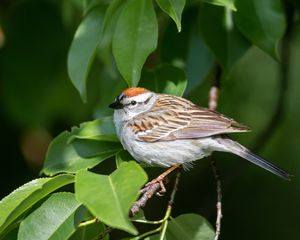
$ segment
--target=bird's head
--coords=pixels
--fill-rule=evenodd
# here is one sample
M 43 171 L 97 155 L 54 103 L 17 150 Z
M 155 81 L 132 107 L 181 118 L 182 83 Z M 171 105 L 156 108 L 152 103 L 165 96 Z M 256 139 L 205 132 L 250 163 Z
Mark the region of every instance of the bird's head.
M 117 97 L 113 103 L 109 105 L 109 107 L 114 109 L 115 111 L 115 116 L 118 115 L 123 120 L 128 120 L 137 115 L 141 113 L 149 110 L 152 106 L 157 98 L 155 93 L 148 90 L 144 88 L 127 88 Z

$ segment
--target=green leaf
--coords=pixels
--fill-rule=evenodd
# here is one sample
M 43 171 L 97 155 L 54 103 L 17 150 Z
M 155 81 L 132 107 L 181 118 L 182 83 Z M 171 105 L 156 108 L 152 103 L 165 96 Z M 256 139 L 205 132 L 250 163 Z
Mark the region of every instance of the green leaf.
M 103 123 L 103 126 L 109 126 L 109 121 L 104 118 L 103 120 L 88 122 L 81 124 L 79 128 L 76 127 L 72 128 L 71 132 L 65 131 L 56 137 L 49 146 L 42 172 L 49 176 L 63 172 L 74 173 L 82 169 L 91 168 L 108 158 L 114 155 L 123 148 L 119 142 L 111 142 L 112 138 L 110 130 L 113 129 L 103 129 L 101 124 Z M 97 132 L 89 138 L 84 138 L 84 133 L 80 133 L 83 128 L 85 133 L 89 134 L 91 129 L 93 129 Z M 104 141 L 94 140 L 93 137 L 100 139 L 106 139 L 107 136 L 110 141 Z M 96 131 L 95 125 L 99 128 Z M 79 136 L 85 139 L 76 138 Z M 91 124 L 91 128 L 87 127 Z M 101 132 L 104 134 L 102 138 Z
M 116 27 L 117 21 L 126 1 L 122 0 L 112 0 L 110 4 L 105 13 L 103 25 L 103 36 L 102 43 L 106 37 L 107 39 L 107 41 L 110 42 L 112 41 L 112 37 Z
M 123 8 L 126 4 L 127 2 L 123 0 L 112 0 L 110 4 L 105 13 L 103 24 L 103 37 L 100 44 L 99 49 L 99 56 L 107 65 L 111 65 L 112 61 L 111 47 L 112 43 L 113 35 L 115 32 L 116 27 L 119 16 Z
M 184 214 L 172 219 L 168 224 L 166 235 L 165 239 L 180 240 L 184 239 L 195 240 L 210 240 L 214 239 L 215 234 L 213 229 L 212 227 L 207 220 L 202 217 L 202 216 L 194 214 Z M 158 239 L 159 234 L 152 236 L 148 239 L 154 240 Z
M 283 9 L 280 0 L 263 0 L 265 1 L 257 0 L 247 1 L 241 0 L 237 0 L 236 3 L 238 10 L 234 15 L 237 26 L 244 36 L 251 42 L 269 54 L 276 59 L 278 59 L 278 44 L 284 34 L 285 28 L 285 19 Z
M 197 240 L 201 239 L 202 240 L 211 240 L 213 239 L 215 235 L 214 231 L 212 227 L 207 220 L 202 217 L 202 216 L 194 214 L 185 214 L 177 217 L 171 220 L 168 225 L 167 234 L 167 238 L 170 239 L 176 239 L 180 240 L 182 239 Z
M 118 169 L 122 163 L 125 162 L 131 161 L 135 159 L 129 154 L 131 153 L 127 152 L 129 151 L 124 150 L 120 151 L 116 154 L 115 159 L 116 165 Z M 150 167 L 154 167 L 153 166 L 146 163 L 140 162 L 139 165 L 144 168 Z
M 145 70 L 143 73 L 142 79 L 139 85 L 155 92 L 161 93 L 172 94 L 170 95 L 182 96 L 184 92 L 187 85 L 187 80 L 185 74 L 185 72 L 180 68 L 170 65 L 165 64 L 153 70 Z
M 17 219 L 25 212 L 36 203 L 50 193 L 63 186 L 73 182 L 74 178 L 72 175 L 61 175 L 51 178 L 44 178 L 36 179 L 27 183 L 14 191 L 6 197 L 0 201 L 0 232 L 3 233 L 3 230 L 9 226 L 13 222 Z
M 119 141 L 117 135 L 116 137 L 115 129 L 112 117 L 108 117 L 104 117 L 93 121 L 87 122 L 80 126 L 78 133 L 73 135 L 70 139 L 70 141 L 71 141 L 75 139 L 82 139 L 97 140 L 106 141 L 117 142 Z
M 198 86 L 203 82 L 211 69 L 214 62 L 214 57 L 212 52 L 204 42 L 203 38 L 199 34 L 198 26 L 194 26 L 190 34 L 190 39 L 188 43 L 189 48 L 187 53 L 186 68 L 186 72 L 188 83 L 185 93 L 188 94 L 192 92 Z
M 129 211 L 133 203 L 137 198 L 139 194 L 139 189 L 147 182 L 147 176 L 143 169 L 134 161 L 122 163 L 119 168 L 110 175 L 109 176 L 97 174 L 82 170 L 76 175 L 75 184 L 75 191 L 77 199 L 82 203 L 102 222 L 112 227 L 124 230 L 132 234 L 137 234 L 137 231 L 130 221 L 129 216 L 128 218 Z
M 84 0 L 82 4 L 83 6 L 83 15 L 85 15 L 96 7 L 97 7 L 102 4 L 106 2 L 102 0 Z
M 79 26 L 75 34 L 69 51 L 68 58 L 68 70 L 69 76 L 73 84 L 79 92 L 83 100 L 86 101 L 87 96 L 86 89 L 86 82 L 91 65 L 94 59 L 97 47 L 100 42 L 102 35 L 102 23 L 103 23 L 105 7 L 101 5 L 92 9 L 87 15 Z
M 246 53 L 250 46 L 249 42 L 244 38 L 236 28 L 232 19 L 231 12 L 220 7 L 207 4 L 204 4 L 200 10 L 199 17 L 200 30 L 203 38 L 206 43 L 213 52 L 216 57 L 226 72 L 230 72 L 235 63 Z
M 28 216 L 21 222 L 19 230 L 18 239 L 22 240 L 25 239 L 53 240 L 68 239 L 75 231 L 80 222 L 83 220 L 83 212 L 81 207 L 80 209 L 81 204 L 76 200 L 73 193 L 62 192 L 54 194 L 47 199 L 43 204 Z
M 3 237 L 0 236 L 0 239 L 3 240 L 16 240 L 18 235 L 19 225 L 19 223 L 14 225 L 17 225 L 12 228 L 14 229 L 9 230 L 9 232 Z M 9 228 L 12 226 L 11 224 Z
M 147 220 L 144 213 L 143 209 L 140 209 L 138 213 L 130 219 L 135 222 L 143 221 L 147 221 Z
M 104 232 L 106 227 L 105 226 L 103 223 L 99 222 L 94 222 L 96 223 L 84 225 L 79 227 L 76 231 L 69 239 L 70 240 L 89 240 L 94 239 L 92 240 L 98 239 L 100 235 Z M 100 239 L 102 240 L 109 240 L 109 235 L 107 235 L 103 238 Z
M 128 151 L 124 150 L 120 151 L 116 154 L 115 159 L 117 168 L 119 168 L 123 162 L 127 162 L 131 160 L 134 160 L 134 158 L 130 155 Z
M 195 22 L 196 14 L 196 8 L 187 8 L 183 16 L 185 15 L 188 17 L 183 17 L 182 22 L 182 30 L 180 34 L 178 34 L 178 31 L 174 24 L 167 24 L 165 28 L 163 36 L 161 39 L 159 50 L 159 56 L 162 63 L 172 63 L 181 61 L 184 64 L 186 61 L 187 53 L 189 45 L 188 43 L 192 25 L 191 22 Z
M 235 11 L 237 10 L 235 6 L 235 0 L 202 0 L 200 1 L 215 5 L 219 6 L 223 6 Z
M 129 86 L 132 87 L 137 86 L 140 79 L 141 70 L 149 54 L 154 51 L 157 45 L 158 33 L 158 25 L 152 1 L 146 0 L 129 0 L 127 5 L 122 10 L 120 14 L 114 35 L 112 47 L 113 49 L 113 54 L 115 58 L 117 67 Z
M 172 18 L 176 24 L 179 33 L 181 30 L 181 18 L 182 12 L 184 8 L 185 4 L 185 0 L 156 0 L 156 1 L 160 8 Z

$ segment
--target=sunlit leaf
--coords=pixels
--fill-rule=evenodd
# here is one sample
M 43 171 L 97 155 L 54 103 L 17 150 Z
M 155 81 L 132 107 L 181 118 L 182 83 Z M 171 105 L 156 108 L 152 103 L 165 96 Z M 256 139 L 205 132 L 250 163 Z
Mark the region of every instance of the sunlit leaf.
M 115 159 L 117 168 L 121 167 L 120 166 L 123 162 L 127 162 L 131 160 L 134 160 L 134 158 L 130 155 L 128 151 L 124 150 L 123 150 L 121 151 L 120 151 L 116 154 Z
M 56 193 L 51 196 L 39 207 L 21 222 L 18 235 L 18 239 L 22 240 L 24 239 L 55 240 L 68 239 L 76 229 L 76 228 L 83 219 L 83 212 L 80 207 L 81 205 L 75 198 L 74 193 L 61 192 L 63 193 Z
M 134 161 L 122 163 L 117 170 L 115 170 L 110 176 L 96 174 L 83 170 L 78 172 L 75 181 L 75 191 L 77 199 L 87 207 L 99 220 L 112 227 L 124 230 L 133 234 L 137 234 L 137 231 L 130 221 L 129 216 L 129 211 L 133 203 L 137 198 L 139 194 L 139 190 L 147 180 L 147 176 L 143 169 Z
M 71 141 L 77 138 L 78 139 L 83 139 L 98 140 L 107 141 L 118 142 L 118 139 L 115 132 L 115 129 L 112 117 L 102 117 L 104 118 L 97 119 L 93 121 L 87 122 L 81 125 L 79 131 L 70 138 L 70 142 Z
M 113 38 L 113 54 L 115 58 L 117 66 L 121 74 L 129 86 L 137 86 L 140 79 L 141 70 L 148 56 L 157 46 L 158 30 L 158 25 L 152 1 L 144 0 L 129 0 L 127 5 L 121 11 Z
M 91 168 L 108 158 L 112 156 L 117 152 L 123 149 L 120 143 L 115 142 L 115 137 L 111 134 L 113 130 L 112 128 L 102 128 L 102 122 L 106 126 L 110 126 L 110 120 L 104 118 L 103 121 L 101 119 L 94 121 L 81 124 L 79 128 L 75 127 L 69 132 L 65 131 L 56 137 L 49 146 L 42 172 L 50 176 L 58 173 L 65 172 L 74 173 L 81 169 L 86 169 Z M 95 129 L 95 135 L 90 131 Z M 103 139 L 107 141 L 100 141 L 96 139 Z M 80 132 L 83 128 L 83 133 Z M 80 139 L 81 137 L 85 139 Z
M 6 197 L 0 201 L 0 232 L 3 233 L 3 230 L 8 227 L 8 226 L 25 212 L 36 203 L 50 193 L 59 188 L 63 186 L 73 182 L 74 178 L 73 175 L 69 175 L 65 174 L 66 175 L 61 175 L 51 178 L 42 178 L 33 180 L 27 183 L 14 191 Z

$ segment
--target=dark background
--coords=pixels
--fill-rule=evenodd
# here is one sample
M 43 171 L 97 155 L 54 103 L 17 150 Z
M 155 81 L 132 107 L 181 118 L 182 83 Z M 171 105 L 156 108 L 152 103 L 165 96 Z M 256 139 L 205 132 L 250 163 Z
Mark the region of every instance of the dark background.
M 81 19 L 80 1 L 0 1 L 0 86 L 1 108 L 0 115 L 1 137 L 0 197 L 3 197 L 22 184 L 39 176 L 48 144 L 58 133 L 82 122 L 111 113 L 103 107 L 115 97 L 108 94 L 103 83 L 96 81 L 89 83 L 91 89 L 88 104 L 83 104 L 67 75 L 66 64 L 67 54 L 74 32 Z M 294 26 L 289 67 L 290 73 L 287 83 L 286 94 L 278 116 L 271 120 L 278 103 L 279 96 L 282 91 L 280 73 L 280 64 L 255 47 L 251 48 L 235 67 L 230 76 L 222 81 L 218 110 L 251 127 L 253 132 L 242 134 L 236 134 L 232 136 L 248 147 L 256 150 L 261 155 L 295 175 L 291 182 L 285 181 L 237 157 L 224 153 L 218 153 L 213 156 L 217 161 L 223 183 L 223 204 L 222 239 L 299 239 L 300 233 L 300 177 L 300 140 L 299 134 L 300 112 L 300 66 L 300 27 L 299 22 Z M 173 216 L 190 212 L 198 213 L 209 219 L 214 226 L 216 196 L 215 184 L 209 160 L 203 159 L 195 164 L 194 168 L 183 174 L 175 202 Z M 195 82 L 193 75 L 187 75 L 190 80 L 186 97 L 200 105 L 206 106 L 211 79 L 207 76 Z M 153 199 L 145 211 L 149 218 L 157 218 L 165 212 L 166 197 Z M 273 120 L 275 124 L 267 137 L 260 137 Z M 94 71 L 97 80 L 97 69 L 102 64 L 95 62 Z M 184 19 L 189 20 L 187 13 Z

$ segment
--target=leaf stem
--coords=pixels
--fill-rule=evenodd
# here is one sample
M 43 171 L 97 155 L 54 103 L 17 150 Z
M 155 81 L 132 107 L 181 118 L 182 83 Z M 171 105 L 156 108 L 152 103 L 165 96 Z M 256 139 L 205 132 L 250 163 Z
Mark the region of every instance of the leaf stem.
M 155 229 L 142 234 L 134 238 L 131 239 L 133 240 L 137 240 L 142 239 L 146 237 L 154 234 L 160 231 L 161 230 L 161 226 Z
M 90 220 L 82 222 L 77 226 L 80 227 L 84 227 L 95 223 L 99 221 L 97 220 L 99 219 L 95 218 Z
M 159 240 L 164 240 L 165 237 L 168 224 L 168 221 L 165 221 L 161 226 L 161 232 Z

